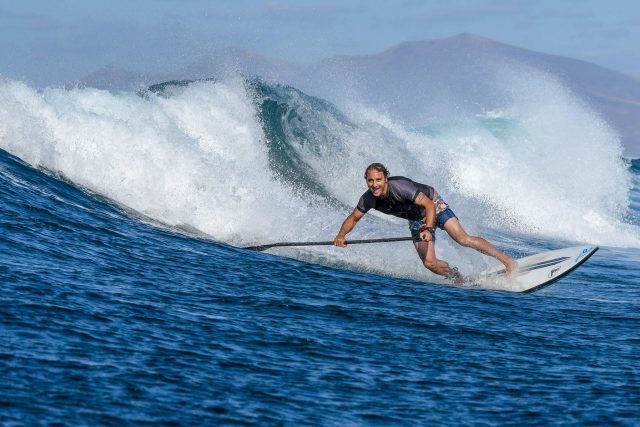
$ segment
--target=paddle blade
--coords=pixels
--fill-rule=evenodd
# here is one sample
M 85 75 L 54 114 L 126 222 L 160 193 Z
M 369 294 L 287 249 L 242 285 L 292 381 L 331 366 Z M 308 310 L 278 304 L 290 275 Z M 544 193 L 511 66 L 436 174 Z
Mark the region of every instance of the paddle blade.
M 272 247 L 272 245 L 261 245 L 257 246 L 244 247 L 241 249 L 244 249 L 252 251 L 263 251 L 267 249 Z

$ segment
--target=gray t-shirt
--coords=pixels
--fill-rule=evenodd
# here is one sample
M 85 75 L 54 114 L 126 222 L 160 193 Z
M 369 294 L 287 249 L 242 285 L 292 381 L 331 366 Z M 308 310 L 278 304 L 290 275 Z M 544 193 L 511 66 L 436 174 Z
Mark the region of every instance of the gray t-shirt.
M 419 220 L 424 219 L 425 213 L 424 208 L 418 206 L 413 203 L 420 191 L 433 201 L 435 191 L 433 187 L 423 184 L 415 182 L 405 177 L 399 176 L 388 177 L 388 191 L 386 196 L 377 198 L 368 189 L 361 197 L 357 205 L 357 209 L 364 213 L 368 212 L 372 208 L 387 214 L 411 220 Z

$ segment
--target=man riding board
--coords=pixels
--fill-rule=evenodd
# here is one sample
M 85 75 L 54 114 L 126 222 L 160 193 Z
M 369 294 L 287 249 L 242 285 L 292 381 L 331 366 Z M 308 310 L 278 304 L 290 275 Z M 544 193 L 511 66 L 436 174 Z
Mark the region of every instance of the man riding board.
M 334 240 L 334 246 L 345 247 L 346 236 L 363 216 L 372 208 L 387 214 L 407 219 L 416 250 L 425 267 L 434 273 L 460 283 L 464 280 L 455 267 L 450 267 L 448 263 L 436 258 L 435 249 L 436 226 L 446 231 L 452 239 L 462 246 L 469 247 L 496 258 L 504 264 L 507 277 L 511 277 L 512 273 L 517 269 L 517 262 L 497 249 L 485 239 L 467 234 L 460 224 L 457 217 L 434 188 L 400 176 L 389 177 L 389 173 L 385 166 L 380 163 L 373 163 L 366 168 L 365 177 L 369 189 L 362 196 L 353 212 L 346 218 Z

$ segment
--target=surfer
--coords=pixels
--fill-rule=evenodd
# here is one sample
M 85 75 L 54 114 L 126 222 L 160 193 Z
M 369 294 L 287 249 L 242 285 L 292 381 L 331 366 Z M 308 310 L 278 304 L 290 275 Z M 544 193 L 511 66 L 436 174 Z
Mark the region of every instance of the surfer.
M 451 267 L 448 263 L 436 258 L 435 247 L 436 227 L 445 230 L 452 239 L 462 246 L 469 247 L 494 257 L 504 264 L 508 278 L 517 268 L 517 262 L 497 249 L 485 239 L 467 234 L 460 224 L 457 217 L 434 188 L 400 176 L 389 177 L 389 172 L 382 163 L 373 163 L 367 167 L 365 174 L 368 190 L 361 197 L 355 209 L 345 220 L 333 242 L 335 246 L 345 247 L 346 236 L 363 216 L 372 208 L 387 214 L 407 219 L 416 250 L 425 267 L 436 274 L 444 276 L 458 283 L 463 283 L 464 279 L 455 267 Z

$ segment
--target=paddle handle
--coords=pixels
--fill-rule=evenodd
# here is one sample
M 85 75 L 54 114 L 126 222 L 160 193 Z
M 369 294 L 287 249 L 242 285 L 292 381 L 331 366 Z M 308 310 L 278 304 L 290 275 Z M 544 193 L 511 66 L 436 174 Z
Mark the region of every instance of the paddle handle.
M 315 242 L 282 242 L 270 244 L 255 246 L 244 247 L 243 249 L 254 251 L 263 251 L 272 247 L 301 246 L 309 246 L 334 245 L 334 241 L 317 241 Z M 412 240 L 412 237 L 396 237 L 392 238 L 366 239 L 345 241 L 345 245 L 354 244 L 379 243 L 389 242 L 408 241 Z

